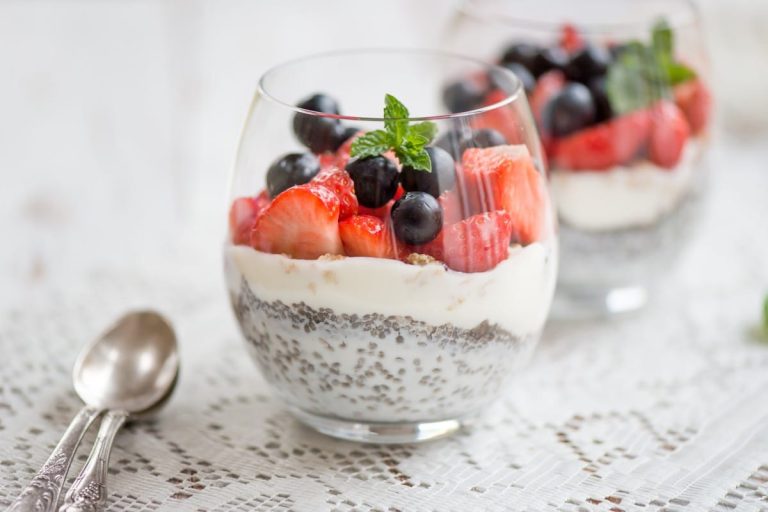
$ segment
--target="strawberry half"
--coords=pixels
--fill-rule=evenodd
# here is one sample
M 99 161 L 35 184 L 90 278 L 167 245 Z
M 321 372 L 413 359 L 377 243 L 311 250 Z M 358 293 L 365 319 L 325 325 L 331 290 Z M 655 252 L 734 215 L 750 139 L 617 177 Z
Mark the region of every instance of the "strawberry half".
M 709 122 L 712 105 L 712 96 L 709 90 L 700 79 L 693 79 L 678 85 L 674 89 L 674 95 L 675 101 L 678 106 L 683 112 L 690 126 L 692 133 L 696 135 L 705 130 Z
M 651 161 L 662 168 L 673 169 L 679 162 L 690 134 L 689 125 L 684 114 L 675 104 L 668 101 L 661 101 L 651 109 L 651 128 L 648 152 Z
M 359 205 L 354 190 L 354 182 L 346 171 L 341 168 L 334 166 L 324 168 L 312 179 L 311 183 L 325 187 L 332 192 L 339 198 L 340 210 L 339 218 L 344 219 L 350 216 L 357 214 Z
M 270 201 L 267 191 L 265 190 L 255 197 L 241 197 L 235 200 L 230 207 L 229 216 L 229 226 L 233 244 L 238 245 L 249 245 L 250 241 L 251 231 L 258 218 L 264 210 L 269 205 Z
M 315 259 L 325 254 L 344 254 L 338 226 L 339 210 L 339 198 L 325 187 L 310 183 L 293 187 L 279 194 L 257 219 L 251 234 L 251 246 L 260 251 L 277 254 L 286 254 L 298 259 Z
M 551 155 L 554 167 L 569 170 L 607 170 L 615 166 L 625 164 L 634 158 L 648 140 L 651 121 L 650 110 L 639 110 L 579 131 L 573 134 L 554 142 Z
M 523 244 L 528 244 L 540 239 L 544 235 L 547 212 L 548 197 L 542 176 L 536 169 L 526 146 L 520 145 L 509 145 L 486 148 L 470 148 L 465 151 L 462 160 L 462 174 L 459 183 L 473 212 L 492 212 L 503 209 L 510 215 L 513 236 Z
M 442 259 L 448 267 L 454 270 L 467 273 L 488 271 L 494 268 L 508 257 L 513 228 L 512 219 L 506 211 L 500 210 L 475 215 L 465 220 L 445 228 L 438 239 L 432 243 L 442 242 Z
M 339 230 L 346 255 L 350 256 L 395 259 L 397 255 L 396 244 L 393 234 L 385 221 L 377 217 L 366 215 L 355 215 L 339 223 Z

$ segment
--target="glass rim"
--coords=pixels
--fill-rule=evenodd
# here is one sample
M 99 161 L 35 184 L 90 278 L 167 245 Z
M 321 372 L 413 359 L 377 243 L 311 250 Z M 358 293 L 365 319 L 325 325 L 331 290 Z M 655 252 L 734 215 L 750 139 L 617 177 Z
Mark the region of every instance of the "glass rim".
M 477 108 L 455 113 L 440 114 L 402 118 L 411 121 L 434 121 L 455 119 L 474 116 L 499 109 L 512 103 L 518 99 L 523 89 L 522 84 L 518 77 L 509 70 L 501 66 L 479 59 L 441 50 L 421 48 L 359 48 L 328 51 L 311 54 L 285 61 L 270 68 L 259 78 L 257 89 L 257 94 L 279 105 L 295 112 L 317 117 L 321 117 L 351 121 L 363 121 L 382 122 L 395 119 L 375 116 L 358 116 L 346 114 L 331 114 L 300 108 L 282 99 L 268 90 L 265 83 L 269 76 L 292 66 L 318 59 L 333 57 L 373 54 L 397 54 L 431 56 L 435 58 L 444 58 L 479 66 L 489 72 L 493 71 L 501 73 L 507 77 L 512 85 L 512 91 L 508 93 L 504 90 L 505 97 L 491 104 Z
M 559 30 L 567 20 L 546 20 L 533 16 L 527 17 L 523 15 L 510 15 L 497 7 L 500 6 L 514 4 L 515 0 L 463 0 L 459 5 L 458 10 L 461 14 L 481 21 L 505 25 L 519 25 L 541 31 L 550 31 Z M 587 34 L 602 33 L 620 29 L 634 28 L 646 25 L 646 20 L 634 20 L 630 21 L 601 22 L 597 23 L 582 22 L 578 24 L 579 31 Z M 700 20 L 700 14 L 697 4 L 692 0 L 664 0 L 673 5 L 681 5 L 686 7 L 688 12 L 683 21 L 677 20 L 668 20 L 671 27 L 676 29 L 697 24 Z M 616 0 L 589 0 L 593 2 L 609 2 L 613 4 Z M 618 0 L 627 2 L 635 2 L 638 0 Z

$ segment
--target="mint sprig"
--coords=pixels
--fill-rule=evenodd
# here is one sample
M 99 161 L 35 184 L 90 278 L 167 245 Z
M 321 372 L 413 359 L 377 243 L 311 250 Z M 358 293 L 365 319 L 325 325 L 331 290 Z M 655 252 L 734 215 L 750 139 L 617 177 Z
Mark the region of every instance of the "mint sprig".
M 359 137 L 353 141 L 349 155 L 354 158 L 365 158 L 380 155 L 390 150 L 394 152 L 401 165 L 428 172 L 432 170 L 431 161 L 425 147 L 434 139 L 438 128 L 435 123 L 426 121 L 413 124 L 409 123 L 410 114 L 405 105 L 390 94 L 385 94 L 384 129 L 371 131 Z
M 613 111 L 619 115 L 647 107 L 656 101 L 671 97 L 671 87 L 697 77 L 696 73 L 690 68 L 674 59 L 674 32 L 666 21 L 661 20 L 653 26 L 650 44 L 645 44 L 639 41 L 633 41 L 624 45 L 617 59 L 609 68 L 606 79 L 606 91 Z

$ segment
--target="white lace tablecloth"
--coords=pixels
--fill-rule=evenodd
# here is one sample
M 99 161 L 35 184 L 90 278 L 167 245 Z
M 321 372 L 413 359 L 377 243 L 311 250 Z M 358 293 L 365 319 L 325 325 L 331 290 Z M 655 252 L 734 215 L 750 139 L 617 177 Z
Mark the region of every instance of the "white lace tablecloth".
M 4 287 L 0 333 L 0 507 L 7 505 L 45 459 L 80 404 L 70 385 L 70 372 L 77 350 L 127 307 L 154 305 L 171 317 L 179 332 L 184 365 L 175 397 L 153 423 L 130 425 L 118 438 L 110 470 L 111 510 L 294 510 L 298 511 L 557 510 L 768 510 L 768 343 L 757 342 L 750 330 L 758 323 L 762 297 L 768 288 L 768 150 L 733 143 L 713 155 L 712 197 L 692 245 L 651 306 L 640 314 L 612 321 L 550 324 L 531 366 L 509 388 L 505 398 L 471 430 L 451 438 L 416 446 L 367 446 L 332 440 L 299 426 L 272 396 L 247 356 L 227 303 L 214 243 L 204 255 L 169 249 L 152 260 L 136 260 L 132 272 L 98 264 L 49 277 L 33 264 L 28 276 Z M 84 230 L 68 234 L 70 242 L 97 245 Z M 94 435 L 90 432 L 71 471 L 78 471 Z M 31 233 L 10 232 L 6 234 L 34 246 Z M 10 258 L 2 272 L 17 272 L 19 258 Z M 38 248 L 44 258 L 59 248 Z

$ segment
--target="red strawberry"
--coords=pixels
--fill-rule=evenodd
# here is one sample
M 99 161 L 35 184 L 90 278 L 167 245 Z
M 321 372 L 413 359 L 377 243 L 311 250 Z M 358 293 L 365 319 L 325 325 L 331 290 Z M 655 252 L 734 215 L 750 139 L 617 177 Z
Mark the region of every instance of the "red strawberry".
M 462 272 L 482 272 L 493 269 L 496 265 L 508 257 L 513 228 L 512 218 L 505 210 L 499 210 L 476 215 L 446 228 L 441 232 L 443 254 L 441 258 L 449 268 Z
M 506 105 L 494 108 L 476 117 L 472 124 L 474 129 L 481 129 L 486 128 L 493 129 L 501 133 L 509 143 L 522 143 L 524 138 L 523 125 L 518 118 L 518 114 L 513 106 Z M 508 94 L 503 91 L 497 89 L 490 92 L 486 97 L 482 105 L 487 106 L 503 101 L 507 98 Z
M 554 142 L 551 156 L 554 168 L 561 168 L 571 170 L 607 170 L 614 166 L 627 163 L 635 156 L 647 141 L 649 134 L 651 120 L 649 110 L 641 110 L 624 115 L 577 132 Z
M 561 30 L 561 35 L 559 43 L 561 48 L 562 48 L 569 53 L 573 53 L 580 49 L 584 46 L 584 40 L 576 27 L 572 24 L 566 23 Z
M 700 79 L 693 79 L 678 85 L 674 89 L 674 95 L 676 104 L 683 112 L 688 121 L 693 134 L 699 134 L 706 128 L 709 122 L 712 104 L 712 97 L 709 90 Z
M 325 254 L 344 254 L 338 226 L 339 210 L 339 199 L 334 193 L 324 187 L 310 183 L 293 187 L 279 194 L 259 217 L 252 230 L 251 243 L 254 248 L 260 251 L 278 254 L 287 254 L 296 259 L 315 259 Z
M 384 220 L 373 216 L 365 215 L 356 215 L 344 220 L 339 223 L 339 231 L 345 252 L 347 256 L 369 257 L 395 259 L 397 255 L 396 244 L 393 234 Z
M 236 245 L 249 245 L 251 231 L 256 221 L 263 211 L 270 203 L 269 197 L 266 190 L 255 197 L 241 197 L 235 200 L 232 204 L 229 213 L 229 225 L 233 243 Z
M 446 225 L 450 225 L 462 221 L 466 217 L 465 212 L 465 208 L 462 202 L 462 194 L 457 190 L 450 190 L 443 193 L 438 199 L 443 211 L 443 223 Z
M 680 160 L 686 143 L 690 134 L 689 124 L 681 110 L 673 103 L 666 101 L 661 101 L 651 109 L 651 127 L 649 145 L 649 156 L 651 161 L 657 165 L 669 169 L 674 168 Z
M 338 198 L 340 202 L 340 213 L 339 218 L 344 219 L 358 213 L 358 202 L 354 190 L 354 183 L 348 173 L 344 170 L 335 166 L 331 166 L 323 169 L 312 179 L 311 183 L 325 187 L 334 193 Z
M 560 70 L 551 70 L 541 75 L 538 80 L 530 98 L 530 105 L 536 121 L 540 127 L 542 124 L 542 114 L 545 106 L 553 96 L 559 92 L 565 85 L 565 76 Z
M 535 167 L 527 148 L 522 145 L 510 145 L 487 148 L 469 148 L 464 153 L 462 161 L 463 172 L 460 181 L 460 186 L 466 195 L 467 201 L 472 207 L 474 212 L 491 212 L 501 209 L 505 210 L 511 217 L 512 232 L 517 240 L 524 244 L 529 244 L 541 238 L 544 234 L 548 208 L 548 198 L 543 179 Z

